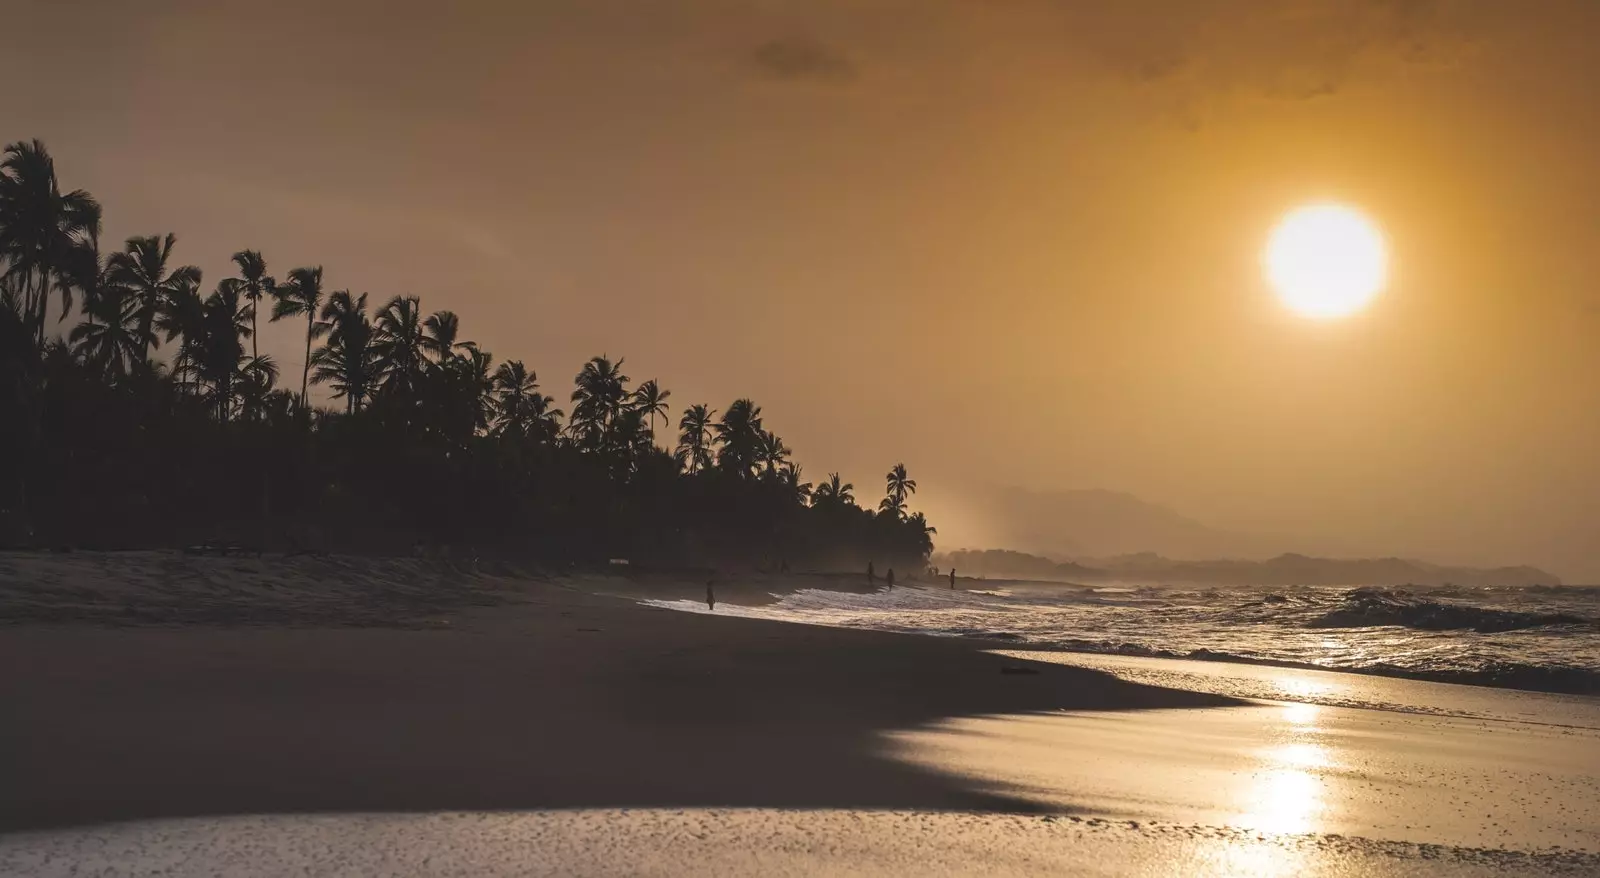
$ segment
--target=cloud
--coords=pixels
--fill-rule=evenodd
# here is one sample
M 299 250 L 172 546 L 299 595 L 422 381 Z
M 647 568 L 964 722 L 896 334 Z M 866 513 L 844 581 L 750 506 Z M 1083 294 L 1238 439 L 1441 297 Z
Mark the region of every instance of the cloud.
M 842 82 L 854 79 L 857 74 L 856 66 L 848 55 L 836 47 L 809 37 L 793 36 L 769 40 L 754 49 L 750 57 L 751 64 L 759 75 L 775 80 L 804 80 Z
M 1192 94 L 1244 93 L 1277 100 L 1310 100 L 1338 94 L 1360 72 L 1416 65 L 1440 66 L 1454 63 L 1471 43 L 1456 14 L 1460 4 L 1447 0 L 1214 0 L 1200 4 L 1167 0 L 1128 0 L 1118 4 L 1063 4 L 1059 8 L 1067 20 L 1075 48 L 1098 61 L 1129 82 L 1143 86 L 1172 88 Z

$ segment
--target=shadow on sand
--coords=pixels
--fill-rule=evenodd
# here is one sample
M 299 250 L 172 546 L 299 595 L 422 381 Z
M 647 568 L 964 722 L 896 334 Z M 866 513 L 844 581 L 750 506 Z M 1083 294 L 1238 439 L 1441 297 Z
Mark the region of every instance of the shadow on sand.
M 449 631 L 253 628 L 0 628 L 0 703 L 0 831 L 147 818 L 256 813 L 531 809 L 632 806 L 1039 810 L 1023 797 L 898 762 L 884 755 L 882 733 L 961 716 L 1063 710 L 1120 710 L 1231 705 L 1230 698 L 1132 684 L 1094 671 L 999 658 L 976 643 L 680 614 L 568 594 L 466 620 Z

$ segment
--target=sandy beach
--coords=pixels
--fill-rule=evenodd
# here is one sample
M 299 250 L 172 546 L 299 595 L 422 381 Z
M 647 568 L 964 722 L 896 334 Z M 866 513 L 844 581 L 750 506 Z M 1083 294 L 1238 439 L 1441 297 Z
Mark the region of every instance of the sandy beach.
M 118 874 L 553 874 L 872 873 L 1285 874 L 1594 874 L 1600 866 L 1600 713 L 1578 698 L 1558 723 L 1270 700 L 1231 687 L 1186 684 L 1181 662 L 1169 676 L 1064 653 L 1000 653 L 1004 644 L 796 625 L 637 606 L 630 595 L 677 599 L 704 593 L 700 577 L 575 575 L 437 561 L 305 557 L 224 558 L 136 552 L 129 555 L 0 555 L 0 777 L 0 873 L 51 875 L 94 866 Z M 719 600 L 753 602 L 820 577 L 720 577 Z M 1392 680 L 1484 698 L 1489 690 Z

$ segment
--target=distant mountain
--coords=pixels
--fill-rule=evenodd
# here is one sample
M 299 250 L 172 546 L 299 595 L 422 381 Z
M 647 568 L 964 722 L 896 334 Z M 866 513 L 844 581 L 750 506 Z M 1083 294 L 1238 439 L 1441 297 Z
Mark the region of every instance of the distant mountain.
M 1449 567 L 1401 558 L 1363 559 L 1336 559 L 1287 554 L 1261 561 L 1233 560 L 1173 560 L 1150 552 L 1062 563 L 1045 557 L 1007 550 L 965 550 L 936 555 L 932 562 L 942 567 L 954 567 L 964 575 L 1023 578 L 1073 582 L 1109 581 L 1219 585 L 1348 585 L 1495 586 L 1560 585 L 1559 577 L 1537 568 L 1525 566 L 1493 568 Z
M 1164 507 L 1126 493 L 1102 490 L 1035 491 L 1018 488 L 1001 488 L 975 492 L 963 500 L 975 518 L 985 524 L 993 544 L 1017 547 L 1028 552 L 1057 557 L 1111 556 L 1147 552 L 1157 553 L 1170 558 L 1266 557 L 1270 552 L 1259 539 L 1215 529 Z
M 963 576 L 990 576 L 1051 581 L 1078 582 L 1104 578 L 1106 572 L 1070 562 L 1058 562 L 1049 558 L 1010 550 L 959 550 L 954 552 L 935 554 L 931 560 L 934 565 L 944 569 L 954 568 Z

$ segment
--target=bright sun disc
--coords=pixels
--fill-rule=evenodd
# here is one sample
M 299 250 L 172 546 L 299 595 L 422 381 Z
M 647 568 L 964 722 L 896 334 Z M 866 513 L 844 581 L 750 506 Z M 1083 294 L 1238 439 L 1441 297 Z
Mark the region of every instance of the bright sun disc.
M 1384 239 L 1376 226 L 1360 212 L 1340 205 L 1320 204 L 1299 208 L 1289 213 L 1272 232 L 1263 256 L 1264 273 L 1281 300 L 1291 309 L 1307 317 L 1331 318 L 1349 315 L 1363 308 L 1384 288 L 1387 270 Z

